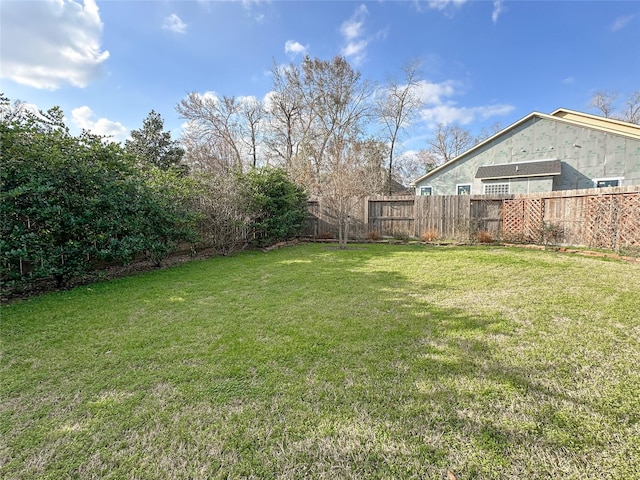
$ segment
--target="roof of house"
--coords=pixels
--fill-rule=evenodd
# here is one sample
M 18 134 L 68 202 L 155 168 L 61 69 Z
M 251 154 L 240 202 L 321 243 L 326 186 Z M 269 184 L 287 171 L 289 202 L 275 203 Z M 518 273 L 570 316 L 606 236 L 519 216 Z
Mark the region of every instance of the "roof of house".
M 475 178 L 486 179 L 496 179 L 520 177 L 529 177 L 559 175 L 561 172 L 561 160 L 543 160 L 541 161 L 536 161 L 517 163 L 491 165 L 487 166 L 482 166 L 478 168 Z
M 538 112 L 533 112 L 479 143 L 475 145 L 466 151 L 415 180 L 412 185 L 416 184 L 446 168 L 462 160 L 467 156 L 490 142 L 516 128 L 534 117 L 553 120 L 571 125 L 584 127 L 619 135 L 629 137 L 640 140 L 640 125 L 630 123 L 617 120 L 560 108 L 549 114 L 545 114 Z M 503 177 L 475 177 L 478 178 L 505 178 Z M 527 163 L 539 163 L 537 162 L 524 162 Z
M 391 180 L 387 179 L 385 182 L 384 190 L 383 191 L 387 192 L 391 192 L 395 195 L 402 194 L 406 194 L 409 189 L 405 186 L 396 180 L 391 178 Z

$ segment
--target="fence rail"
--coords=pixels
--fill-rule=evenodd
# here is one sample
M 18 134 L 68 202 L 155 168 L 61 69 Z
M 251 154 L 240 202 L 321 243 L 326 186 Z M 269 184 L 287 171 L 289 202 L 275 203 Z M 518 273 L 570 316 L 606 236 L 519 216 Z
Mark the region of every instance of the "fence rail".
M 511 241 L 564 244 L 612 249 L 640 246 L 640 186 L 632 186 L 551 192 L 523 195 L 491 196 L 485 195 L 418 196 L 373 196 L 355 200 L 350 220 L 352 239 L 361 239 L 374 236 L 406 236 L 419 237 L 426 232 L 435 232 L 442 239 L 474 240 L 480 231 L 494 238 Z M 337 237 L 337 218 L 324 198 L 314 198 L 309 203 L 310 220 L 304 235 L 315 238 Z

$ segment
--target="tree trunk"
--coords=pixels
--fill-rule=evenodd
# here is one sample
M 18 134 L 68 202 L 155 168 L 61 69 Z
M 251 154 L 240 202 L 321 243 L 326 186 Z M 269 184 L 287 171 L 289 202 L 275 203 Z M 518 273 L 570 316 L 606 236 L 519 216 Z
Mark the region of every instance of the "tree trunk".
M 346 247 L 348 240 L 349 235 L 350 219 L 350 215 L 347 214 L 346 217 L 344 225 L 344 235 L 343 233 L 344 244 L 343 248 L 347 248 Z

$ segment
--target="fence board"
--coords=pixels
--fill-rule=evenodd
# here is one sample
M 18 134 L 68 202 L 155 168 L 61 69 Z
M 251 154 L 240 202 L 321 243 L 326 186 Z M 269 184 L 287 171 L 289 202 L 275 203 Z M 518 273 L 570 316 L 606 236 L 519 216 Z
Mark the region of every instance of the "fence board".
M 384 236 L 403 235 L 413 235 L 414 226 L 413 225 L 415 216 L 414 209 L 414 197 L 402 198 L 387 197 L 380 199 L 368 199 L 368 231 Z
M 488 231 L 494 238 L 515 239 L 532 242 L 545 242 L 616 249 L 631 246 L 640 246 L 640 186 L 633 186 L 538 193 L 525 195 L 494 196 L 478 195 L 371 197 L 355 199 L 351 215 L 350 237 L 364 240 L 372 231 L 381 236 L 406 235 L 418 237 L 432 229 L 441 238 L 468 240 L 480 231 Z M 314 238 L 330 236 L 337 237 L 337 217 L 326 199 L 318 198 L 309 202 L 310 219 L 304 234 Z

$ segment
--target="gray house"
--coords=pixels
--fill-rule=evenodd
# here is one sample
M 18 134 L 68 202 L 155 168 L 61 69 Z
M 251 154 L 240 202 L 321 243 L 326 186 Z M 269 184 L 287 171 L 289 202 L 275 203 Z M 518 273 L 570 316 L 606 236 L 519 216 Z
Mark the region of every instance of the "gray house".
M 620 121 L 564 109 L 558 109 L 549 115 L 536 112 L 530 114 L 448 162 L 434 169 L 414 182 L 416 195 L 439 195 L 476 194 L 497 195 L 618 186 L 640 185 L 640 126 Z

